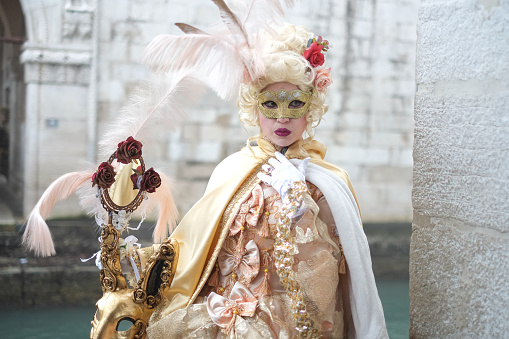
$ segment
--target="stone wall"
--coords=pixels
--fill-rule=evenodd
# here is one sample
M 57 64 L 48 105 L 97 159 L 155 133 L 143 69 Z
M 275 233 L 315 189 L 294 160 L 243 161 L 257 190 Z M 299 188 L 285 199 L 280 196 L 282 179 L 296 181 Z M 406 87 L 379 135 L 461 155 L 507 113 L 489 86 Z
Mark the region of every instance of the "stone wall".
M 31 210 L 46 187 L 59 175 L 79 169 L 79 161 L 93 160 L 88 145 L 95 142 L 89 135 L 94 129 L 93 120 L 94 104 L 93 89 L 95 85 L 93 74 L 93 52 L 92 19 L 94 15 L 93 8 L 87 5 L 85 1 L 63 1 L 49 0 L 35 1 L 25 0 L 21 2 L 27 28 L 27 40 L 23 46 L 21 61 L 24 65 L 26 90 L 25 117 L 23 122 L 24 140 L 18 149 L 23 155 L 23 209 L 25 215 Z M 77 202 L 71 201 L 60 205 L 57 213 L 77 213 Z
M 346 169 L 351 178 L 359 200 L 364 221 L 375 222 L 411 221 L 411 208 L 410 204 L 413 132 L 413 100 L 415 92 L 415 49 L 417 12 L 420 1 L 365 1 L 343 1 L 326 0 L 301 3 L 288 15 L 289 21 L 298 24 L 303 23 L 311 30 L 330 39 L 332 45 L 329 62 L 335 81 L 331 88 L 329 98 L 330 109 L 317 133 L 317 138 L 324 141 L 328 148 L 326 159 Z
M 154 0 L 150 1 L 90 0 L 45 0 L 37 2 L 24 0 L 22 4 L 27 18 L 29 31 L 24 60 L 28 74 L 25 177 L 25 211 L 30 210 L 39 195 L 56 176 L 79 167 L 81 159 L 97 163 L 95 145 L 134 87 L 149 74 L 139 63 L 143 49 L 154 36 L 163 33 L 180 34 L 173 23 L 184 22 L 204 28 L 219 16 L 217 9 L 210 0 Z M 318 0 L 298 2 L 286 16 L 290 22 L 301 24 L 330 41 L 332 45 L 328 58 L 334 80 L 329 97 L 330 108 L 316 135 L 329 149 L 326 159 L 348 170 L 355 187 L 365 222 L 410 222 L 412 209 L 410 201 L 412 160 L 415 39 L 417 0 L 379 1 L 357 1 Z M 154 128 L 152 140 L 146 149 L 146 161 L 151 166 L 157 166 L 176 179 L 176 193 L 179 209 L 184 213 L 201 196 L 211 171 L 220 160 L 241 148 L 248 136 L 238 121 L 235 103 L 223 103 L 212 92 L 197 100 L 188 121 L 176 131 Z M 53 216 L 63 216 L 77 212 L 76 201 L 58 206 Z M 43 79 L 38 71 L 47 69 L 50 64 L 54 70 L 45 74 L 55 77 L 64 74 L 65 78 Z M 51 52 L 58 55 L 50 61 Z M 32 83 L 30 74 L 36 77 Z M 41 50 L 43 57 L 38 59 Z
M 509 15 L 509 1 L 423 1 L 419 17 L 417 53 L 417 91 L 415 113 L 414 180 L 413 199 L 414 215 L 410 263 L 410 338 L 505 338 L 509 330 L 509 319 L 507 315 L 509 281 L 506 276 L 509 269 L 509 153 L 507 145 L 509 141 Z

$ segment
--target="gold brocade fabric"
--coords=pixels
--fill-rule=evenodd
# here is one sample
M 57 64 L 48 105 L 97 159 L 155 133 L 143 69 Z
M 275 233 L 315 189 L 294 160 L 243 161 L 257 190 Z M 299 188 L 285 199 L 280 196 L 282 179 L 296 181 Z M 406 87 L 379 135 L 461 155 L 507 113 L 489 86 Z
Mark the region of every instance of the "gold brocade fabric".
M 248 197 L 240 206 L 217 258 L 215 272 L 209 277 L 207 286 L 193 304 L 170 314 L 149 327 L 150 338 L 179 338 L 184 337 L 195 338 L 293 338 L 299 334 L 293 329 L 294 321 L 290 311 L 290 300 L 280 283 L 274 267 L 272 255 L 275 232 L 275 226 L 281 203 L 279 196 L 273 188 L 262 183 L 254 188 Z M 334 242 L 328 234 L 333 231 L 336 225 L 325 225 L 317 216 L 319 209 L 313 199 L 306 199 L 303 208 L 307 211 L 294 223 L 293 232 L 297 244 L 294 269 L 298 283 L 302 286 L 308 311 L 321 326 L 324 337 L 339 338 L 343 336 L 342 300 L 339 288 L 338 260 L 341 255 L 338 244 Z M 258 300 L 258 306 L 254 315 L 247 317 L 237 316 L 232 321 L 232 329 L 226 330 L 215 324 L 207 310 L 207 299 L 214 293 L 228 297 L 237 281 L 251 290 Z M 308 197 L 323 198 L 317 188 L 311 185 Z M 265 197 L 262 202 L 256 197 L 261 194 Z M 326 239 L 320 235 L 325 234 Z
M 275 148 L 264 140 L 259 140 L 259 147 L 244 150 L 225 159 L 214 171 L 204 196 L 183 219 L 172 236 L 179 241 L 181 252 L 174 281 L 162 304 L 154 313 L 148 328 L 149 338 L 291 338 L 296 336 L 293 317 L 290 313 L 290 301 L 275 272 L 272 256 L 276 222 L 281 201 L 277 192 L 254 178 L 262 163 L 274 155 Z M 338 286 L 338 266 L 341 256 L 340 247 L 333 223 L 325 224 L 321 220 L 333 220 L 327 205 L 317 188 L 310 184 L 310 193 L 304 200 L 305 213 L 295 220 L 292 229 L 296 244 L 295 265 L 296 277 L 303 291 L 308 310 L 325 337 L 342 338 L 344 331 L 341 292 Z M 302 149 L 311 157 L 311 161 L 330 170 L 351 186 L 348 177 L 344 171 L 324 161 L 325 147 L 315 140 L 303 145 L 297 144 L 291 146 L 286 155 L 291 158 L 303 158 Z M 236 315 L 235 301 L 229 299 L 236 281 L 252 293 L 257 302 L 256 312 L 250 316 Z M 211 304 L 212 297 L 225 299 L 226 304 L 218 308 Z
M 185 308 L 175 311 L 152 327 L 149 331 L 149 337 L 152 339 L 211 338 L 244 339 L 287 339 L 292 338 L 288 332 L 282 331 L 277 334 L 267 325 L 267 319 L 283 323 L 282 319 L 271 318 L 271 310 L 285 303 L 277 298 L 270 298 L 268 297 L 260 302 L 258 308 L 259 310 L 255 316 L 247 318 L 238 317 L 234 325 L 234 329 L 227 334 L 222 333 L 220 328 L 211 321 L 205 303 L 192 304 Z

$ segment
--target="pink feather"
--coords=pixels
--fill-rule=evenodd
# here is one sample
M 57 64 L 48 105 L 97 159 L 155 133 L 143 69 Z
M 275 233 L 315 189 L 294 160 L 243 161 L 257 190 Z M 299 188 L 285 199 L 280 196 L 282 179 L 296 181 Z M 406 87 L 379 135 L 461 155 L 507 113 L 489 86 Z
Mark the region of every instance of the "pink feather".
M 283 20 L 284 14 L 281 3 L 284 1 L 289 7 L 293 5 L 294 0 L 270 0 L 230 1 L 229 7 L 224 0 L 212 0 L 219 10 L 221 16 L 220 29 L 216 28 L 209 32 L 205 32 L 189 25 L 179 23 L 175 24 L 187 35 L 182 36 L 172 35 L 161 35 L 156 37 L 147 47 L 144 53 L 143 62 L 156 72 L 162 72 L 184 70 L 192 70 L 194 75 L 198 76 L 206 83 L 223 99 L 234 99 L 238 94 L 238 89 L 241 83 L 248 80 L 252 81 L 262 76 L 265 70 L 262 60 L 263 44 L 258 43 L 259 34 L 265 31 L 275 35 L 272 25 Z
M 28 218 L 22 241 L 24 245 L 38 256 L 50 256 L 56 254 L 51 233 L 45 220 L 49 215 L 54 206 L 58 201 L 66 199 L 75 192 L 77 188 L 86 182 L 91 180 L 93 172 L 81 171 L 83 172 L 73 172 L 65 174 L 57 179 L 47 188 L 34 208 L 29 215 Z
M 192 74 L 211 87 L 221 98 L 229 100 L 236 97 L 245 68 L 244 62 L 239 50 L 225 28 L 221 30 L 203 34 L 193 33 L 180 36 L 174 35 L 160 35 L 153 39 L 144 52 L 143 62 L 156 72 L 162 72 L 186 70 L 192 70 Z
M 155 200 L 157 202 L 159 214 L 157 223 L 153 235 L 154 243 L 160 243 L 169 236 L 175 227 L 178 217 L 178 211 L 171 191 L 172 191 L 173 181 L 159 170 L 158 172 L 161 178 L 161 185 L 154 193 L 150 194 L 150 198 Z

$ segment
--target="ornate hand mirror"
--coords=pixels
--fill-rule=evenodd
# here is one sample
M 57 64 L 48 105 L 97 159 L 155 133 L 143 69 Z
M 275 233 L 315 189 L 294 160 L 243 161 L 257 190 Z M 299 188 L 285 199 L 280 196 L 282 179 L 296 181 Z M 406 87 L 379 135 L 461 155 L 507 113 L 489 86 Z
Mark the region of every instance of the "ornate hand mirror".
M 162 298 L 165 291 L 170 285 L 175 274 L 179 251 L 178 242 L 168 237 L 160 246 L 156 245 L 143 249 L 136 243 L 137 239 L 131 236 L 125 239 L 120 238 L 123 231 L 127 229 L 131 215 L 141 204 L 148 194 L 154 192 L 161 184 L 161 177 L 151 168 L 146 171 L 144 161 L 141 155 L 141 143 L 130 137 L 118 145 L 117 151 L 112 154 L 107 162 L 102 162 L 92 178 L 93 186 L 98 185 L 101 205 L 108 214 L 108 222 L 101 225 L 100 278 L 104 296 L 96 303 L 97 311 L 92 322 L 91 338 L 145 338 L 149 318 Z M 129 326 L 127 330 L 120 330 L 119 326 L 125 323 Z M 143 268 L 141 257 L 149 259 Z M 125 272 L 127 267 L 130 272 Z
M 156 188 L 161 185 L 160 175 L 151 168 L 146 170 L 142 155 L 142 143 L 130 137 L 124 141 L 120 142 L 117 149 L 110 157 L 108 161 L 100 164 L 98 169 L 92 178 L 93 185 L 97 185 L 100 190 L 100 198 L 102 206 L 108 213 L 108 223 L 113 224 L 116 229 L 121 232 L 125 230 L 128 226 L 131 213 L 137 209 L 146 197 L 147 193 L 155 192 Z
M 113 168 L 117 168 L 116 172 L 115 181 L 109 189 L 104 189 L 101 196 L 101 203 L 106 210 L 118 212 L 122 210 L 126 211 L 127 213 L 132 212 L 137 209 L 143 200 L 143 191 L 135 187 L 131 177 L 135 174 L 138 178 L 140 174 L 145 172 L 145 166 L 142 156 L 138 159 L 133 159 L 130 163 L 126 164 L 119 163 L 116 159 L 116 152 L 111 155 L 108 161 L 109 164 L 113 166 Z

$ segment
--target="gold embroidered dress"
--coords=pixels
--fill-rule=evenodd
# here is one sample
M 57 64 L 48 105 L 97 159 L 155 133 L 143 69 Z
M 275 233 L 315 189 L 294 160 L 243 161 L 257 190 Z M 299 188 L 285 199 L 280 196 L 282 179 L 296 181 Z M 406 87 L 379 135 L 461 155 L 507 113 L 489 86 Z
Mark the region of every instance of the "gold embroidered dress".
M 259 140 L 259 146 L 243 150 L 225 159 L 214 171 L 204 196 L 184 218 L 172 236 L 179 241 L 181 251 L 176 276 L 163 304 L 154 313 L 148 330 L 149 338 L 290 338 L 297 336 L 290 298 L 280 282 L 274 267 L 273 252 L 276 233 L 275 225 L 282 203 L 278 193 L 256 177 L 261 165 L 274 155 L 275 148 L 264 140 Z M 354 318 L 351 314 L 345 261 L 333 215 L 323 194 L 314 184 L 307 182 L 308 191 L 291 227 L 295 245 L 293 267 L 296 279 L 302 290 L 307 310 L 324 337 L 337 338 L 346 337 L 348 327 L 352 333 Z M 316 141 L 305 144 L 298 143 L 291 146 L 285 155 L 289 158 L 304 158 L 298 149 L 301 145 L 311 158 L 311 162 L 340 178 L 353 193 L 350 183 L 344 171 L 324 161 L 325 147 Z

